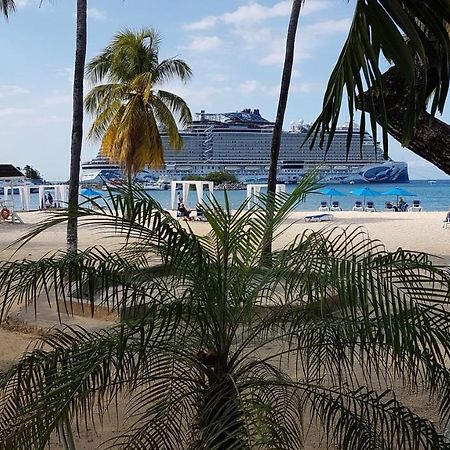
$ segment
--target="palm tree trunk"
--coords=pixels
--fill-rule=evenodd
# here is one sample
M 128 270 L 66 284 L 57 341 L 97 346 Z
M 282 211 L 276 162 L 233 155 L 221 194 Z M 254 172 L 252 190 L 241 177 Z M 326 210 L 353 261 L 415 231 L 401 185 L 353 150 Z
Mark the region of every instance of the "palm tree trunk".
M 273 217 L 275 204 L 275 195 L 277 180 L 277 168 L 281 142 L 281 137 L 291 78 L 294 59 L 294 55 L 296 34 L 300 10 L 304 0 L 293 0 L 286 41 L 285 57 L 281 83 L 280 92 L 276 118 L 273 131 L 271 150 L 271 158 L 268 179 L 268 205 L 267 212 L 269 221 Z M 272 231 L 270 228 L 265 240 L 263 252 L 263 259 L 267 258 L 271 253 L 272 247 Z
M 71 157 L 69 187 L 69 211 L 74 214 L 78 205 L 80 164 L 83 134 L 83 87 L 85 64 L 87 40 L 87 0 L 77 0 L 77 19 L 76 42 L 76 50 L 74 74 L 73 95 L 73 117 L 71 141 Z M 75 251 L 78 247 L 78 240 L 77 217 L 70 217 L 67 226 L 67 246 L 69 250 Z
M 450 176 L 450 125 L 432 117 L 424 108 L 417 121 L 414 134 L 410 142 L 406 147 L 419 156 L 430 162 Z M 393 66 L 382 75 L 385 86 L 385 103 L 388 125 L 387 132 L 401 143 L 403 135 L 404 116 L 409 93 L 400 71 Z M 368 104 L 368 93 L 364 93 L 364 95 L 358 98 L 356 104 L 357 108 L 364 110 L 364 106 Z M 364 104 L 362 99 L 367 99 Z M 380 121 L 380 116 L 376 118 Z

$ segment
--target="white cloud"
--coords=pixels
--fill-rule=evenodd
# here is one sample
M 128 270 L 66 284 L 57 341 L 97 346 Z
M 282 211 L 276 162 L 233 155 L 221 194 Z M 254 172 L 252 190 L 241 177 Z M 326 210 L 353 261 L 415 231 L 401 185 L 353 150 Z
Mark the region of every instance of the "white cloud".
M 88 18 L 96 19 L 101 21 L 106 19 L 106 13 L 103 11 L 96 8 L 88 8 L 87 12 Z
M 251 23 L 258 23 L 272 18 L 285 16 L 289 16 L 291 9 L 292 0 L 286 0 L 277 3 L 271 7 L 264 6 L 258 3 L 251 3 L 247 5 L 239 7 L 238 9 L 230 13 L 226 13 L 221 16 L 221 20 L 226 23 L 236 25 L 240 23 L 248 24 Z
M 267 20 L 279 17 L 286 17 L 290 15 L 292 0 L 283 0 L 276 3 L 272 6 L 266 6 L 257 2 L 251 1 L 246 5 L 238 7 L 236 10 L 219 15 L 213 16 L 207 16 L 197 21 L 185 24 L 184 29 L 189 30 L 204 30 L 212 28 L 221 23 L 230 24 L 236 26 L 241 24 L 246 25 L 264 22 Z M 308 0 L 301 12 L 302 17 L 326 9 L 330 4 L 330 0 Z
M 184 25 L 183 28 L 189 31 L 197 31 L 209 29 L 215 26 L 219 20 L 220 19 L 216 16 L 206 16 L 198 21 L 189 23 Z
M 31 1 L 29 0 L 15 0 L 15 5 L 16 3 L 17 8 L 22 8 L 28 5 Z
M 191 42 L 186 46 L 179 47 L 194 52 L 205 52 L 217 49 L 223 44 L 220 38 L 216 36 L 197 36 L 192 38 Z
M 238 88 L 241 93 L 245 95 L 250 95 L 256 93 L 264 94 L 271 96 L 277 96 L 279 93 L 279 84 L 269 85 L 263 83 L 257 80 L 253 79 L 254 80 L 247 80 L 241 83 Z
M 34 114 L 33 110 L 29 108 L 22 108 L 10 107 L 8 108 L 0 108 L 0 117 L 21 116 L 29 116 Z
M 321 36 L 326 35 L 343 32 L 347 32 L 349 30 L 351 23 L 351 18 L 345 18 L 338 20 L 329 20 L 317 22 L 306 26 L 303 29 L 303 33 L 310 33 Z
M 300 27 L 297 33 L 295 56 L 296 60 L 302 60 L 311 58 L 315 48 L 328 36 L 346 32 L 350 29 L 351 18 L 343 18 L 345 19 L 320 21 Z M 267 46 L 269 50 L 259 61 L 260 65 L 272 66 L 277 65 L 283 65 L 285 54 L 285 36 L 281 37 L 272 36 L 272 39 L 264 39 L 271 44 Z
M 30 93 L 31 92 L 27 89 L 23 87 L 15 85 L 0 85 L 0 97 L 11 96 L 22 95 Z

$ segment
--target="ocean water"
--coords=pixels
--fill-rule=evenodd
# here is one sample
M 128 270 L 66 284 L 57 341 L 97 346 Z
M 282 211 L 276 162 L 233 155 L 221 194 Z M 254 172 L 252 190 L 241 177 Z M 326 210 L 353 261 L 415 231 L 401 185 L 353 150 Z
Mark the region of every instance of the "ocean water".
M 414 199 L 420 199 L 424 211 L 450 211 L 450 180 L 437 180 L 435 184 L 430 184 L 426 181 L 411 181 L 410 183 L 397 185 L 393 184 L 345 185 L 337 185 L 331 186 L 347 195 L 338 197 L 334 197 L 333 200 L 338 200 L 343 210 L 351 210 L 354 205 L 355 200 L 363 200 L 362 197 L 357 197 L 349 192 L 360 187 L 367 186 L 373 190 L 381 193 L 386 191 L 393 187 L 398 186 L 416 195 L 403 198 L 410 205 Z M 307 196 L 306 200 L 297 207 L 297 210 L 310 211 L 317 210 L 321 201 L 329 201 L 329 197 L 318 193 L 312 193 Z M 166 209 L 170 209 L 170 190 L 165 191 L 148 191 L 150 195 L 162 205 Z M 228 191 L 229 200 L 233 209 L 237 208 L 246 197 L 246 190 L 240 190 L 238 191 Z M 383 210 L 385 201 L 396 201 L 396 196 L 391 196 L 381 195 L 365 200 L 372 200 L 378 210 Z M 194 207 L 196 203 L 196 197 L 195 190 L 191 189 L 187 203 L 188 208 Z M 38 202 L 38 194 L 32 194 L 31 204 L 33 208 L 37 208 Z M 223 203 L 224 194 L 223 191 L 213 191 L 219 202 Z M 286 185 L 286 192 L 291 193 L 294 189 L 295 185 Z M 17 203 L 20 204 L 19 197 L 17 194 L 16 199 Z

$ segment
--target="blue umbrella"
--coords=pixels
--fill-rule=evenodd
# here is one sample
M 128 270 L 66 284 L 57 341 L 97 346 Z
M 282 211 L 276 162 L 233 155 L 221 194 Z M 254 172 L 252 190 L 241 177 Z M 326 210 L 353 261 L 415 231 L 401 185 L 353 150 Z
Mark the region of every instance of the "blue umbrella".
M 367 187 L 362 187 L 364 188 L 359 188 L 355 190 L 351 191 L 351 194 L 364 197 L 364 205 L 366 202 L 366 197 L 373 197 L 382 195 L 378 192 L 371 189 Z
M 400 187 L 394 187 L 385 192 L 381 193 L 384 195 L 396 195 L 397 199 L 397 205 L 399 196 L 415 196 L 416 194 L 410 192 Z
M 325 188 L 319 191 L 319 192 L 324 195 L 329 195 L 330 197 L 330 203 L 331 205 L 332 201 L 333 196 L 343 196 L 347 195 L 343 193 L 334 188 Z
M 101 193 L 98 192 L 90 188 L 86 188 L 81 191 L 81 195 L 82 195 L 86 197 L 92 197 L 101 196 Z

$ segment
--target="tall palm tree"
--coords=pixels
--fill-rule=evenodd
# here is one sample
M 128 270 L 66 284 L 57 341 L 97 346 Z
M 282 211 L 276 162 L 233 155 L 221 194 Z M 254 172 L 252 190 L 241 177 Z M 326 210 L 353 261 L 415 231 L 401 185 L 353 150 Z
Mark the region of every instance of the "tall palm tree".
M 282 129 L 285 115 L 294 59 L 294 54 L 296 34 L 301 7 L 305 0 L 293 0 L 286 40 L 286 46 L 284 63 L 276 118 L 273 130 L 271 150 L 267 192 L 269 193 L 269 197 L 275 197 L 277 178 L 278 161 L 281 144 Z M 265 259 L 270 258 L 272 241 L 272 233 L 268 229 L 268 234 L 265 238 Z M 267 212 L 269 217 L 274 214 L 273 207 L 270 203 Z
M 73 95 L 72 129 L 71 138 L 71 148 L 70 169 L 68 206 L 70 211 L 75 210 L 78 205 L 81 156 L 83 133 L 83 103 L 84 75 L 87 44 L 87 0 L 77 0 L 77 8 L 76 19 L 77 23 L 76 32 L 76 48 L 74 72 Z M 69 250 L 75 251 L 78 246 L 78 234 L 77 219 L 75 215 L 67 221 L 67 246 Z
M 172 93 L 161 89 L 164 83 L 175 78 L 185 82 L 191 77 L 191 69 L 182 59 L 172 58 L 159 61 L 160 38 L 154 29 L 145 29 L 135 32 L 127 29 L 115 36 L 111 44 L 87 65 L 87 75 L 94 84 L 103 83 L 93 88 L 86 97 L 85 104 L 87 111 L 96 116 L 88 136 L 101 139 L 101 152 L 112 159 L 120 162 L 124 170 L 129 176 L 141 170 L 147 165 L 160 168 L 164 162 L 163 148 L 159 129 L 161 125 L 167 133 L 170 146 L 177 150 L 182 148 L 182 142 L 174 114 L 178 119 L 180 124 L 184 126 L 191 122 L 191 113 L 184 100 Z
M 79 424 L 93 420 L 94 405 L 102 416 L 119 395 L 129 398 L 129 421 L 116 442 L 118 448 L 234 450 L 301 449 L 310 420 L 322 427 L 331 444 L 347 449 L 441 449 L 449 447 L 432 423 L 403 406 L 392 391 L 375 390 L 392 376 L 413 387 L 419 383 L 430 388 L 440 403 L 441 418 L 446 421 L 450 412 L 450 372 L 446 365 L 450 354 L 450 289 L 443 271 L 433 265 L 426 254 L 405 251 L 387 252 L 380 242 L 370 240 L 363 229 L 330 229 L 304 232 L 288 245 L 273 252 L 271 268 L 261 267 L 262 237 L 270 226 L 280 236 L 286 216 L 314 185 L 305 178 L 291 197 L 277 198 L 276 211 L 271 221 L 261 208 L 247 209 L 245 202 L 235 213 L 213 201 L 203 211 L 212 228 L 208 235 L 199 236 L 173 219 L 146 193 L 134 189 L 130 206 L 128 187 L 111 197 L 103 209 L 79 208 L 79 217 L 104 233 L 122 234 L 127 243 L 117 252 L 98 247 L 76 253 L 64 251 L 37 261 L 3 262 L 0 266 L 0 296 L 5 299 L 0 312 L 3 320 L 10 306 L 17 301 L 33 303 L 40 293 L 72 303 L 84 291 L 86 304 L 116 307 L 125 320 L 110 329 L 92 332 L 73 327 L 54 331 L 42 338 L 40 344 L 0 377 L 0 448 L 43 449 L 60 417 L 66 414 Z M 67 214 L 58 213 L 26 237 L 66 220 Z M 132 311 L 140 311 L 141 316 L 129 316 Z

